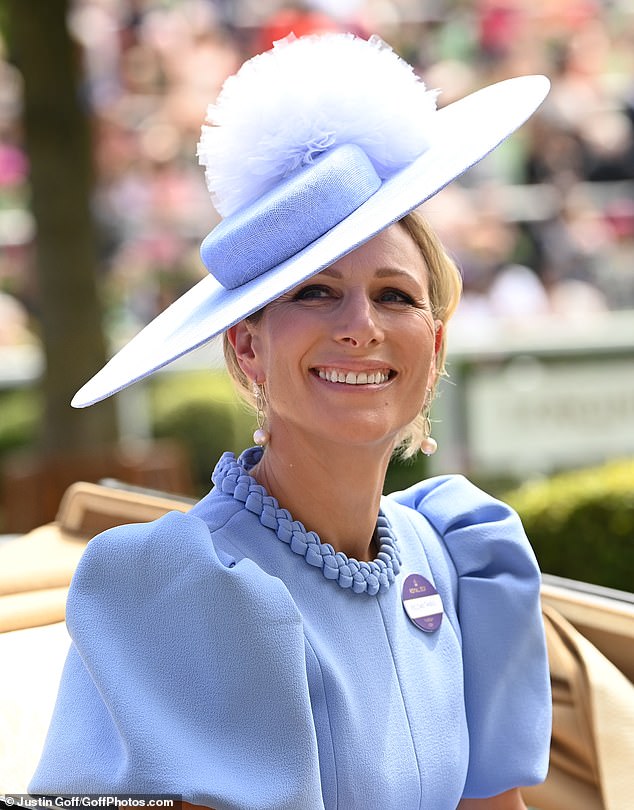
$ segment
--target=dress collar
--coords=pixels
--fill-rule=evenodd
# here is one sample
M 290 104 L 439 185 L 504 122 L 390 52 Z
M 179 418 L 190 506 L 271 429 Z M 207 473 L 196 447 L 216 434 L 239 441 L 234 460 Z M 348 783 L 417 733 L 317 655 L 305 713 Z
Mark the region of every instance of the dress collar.
M 216 488 L 244 504 L 244 508 L 256 515 L 264 526 L 274 532 L 279 540 L 287 544 L 292 552 L 302 557 L 306 563 L 320 570 L 325 578 L 355 593 L 366 593 L 371 596 L 387 591 L 400 570 L 400 556 L 396 539 L 386 516 L 380 511 L 377 521 L 376 534 L 379 551 L 373 562 L 359 561 L 335 550 L 331 544 L 322 542 L 315 532 L 307 530 L 301 522 L 294 520 L 288 510 L 280 508 L 278 502 L 248 473 L 262 458 L 263 448 L 254 447 L 244 451 L 237 460 L 232 452 L 227 452 L 221 457 L 212 475 L 212 480 Z

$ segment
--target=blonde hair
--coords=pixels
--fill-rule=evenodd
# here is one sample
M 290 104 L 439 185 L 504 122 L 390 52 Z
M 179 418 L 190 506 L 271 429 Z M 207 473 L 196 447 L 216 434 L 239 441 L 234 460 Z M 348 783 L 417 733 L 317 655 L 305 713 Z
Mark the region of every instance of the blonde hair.
M 429 275 L 429 291 L 432 316 L 445 327 L 458 305 L 462 289 L 462 281 L 460 273 L 454 261 L 449 257 L 436 234 L 418 211 L 413 211 L 398 222 L 416 243 L 425 261 Z M 436 357 L 436 379 L 433 389 L 424 404 L 420 414 L 402 431 L 397 440 L 396 448 L 400 457 L 409 458 L 416 454 L 425 435 L 425 416 L 435 392 L 436 384 L 440 376 L 445 375 L 446 345 L 446 331 L 443 327 L 443 333 Z M 225 332 L 223 336 L 223 348 L 227 370 L 240 397 L 255 410 L 255 399 L 251 383 L 239 365 L 235 352 Z M 263 310 L 259 310 L 247 319 L 256 323 L 262 315 Z

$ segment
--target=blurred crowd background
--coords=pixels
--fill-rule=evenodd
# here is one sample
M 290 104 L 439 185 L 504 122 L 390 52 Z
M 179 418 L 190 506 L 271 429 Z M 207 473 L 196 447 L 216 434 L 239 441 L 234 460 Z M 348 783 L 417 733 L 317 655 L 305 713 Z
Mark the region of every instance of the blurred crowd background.
M 190 286 L 204 272 L 197 253 L 200 241 L 217 220 L 194 155 L 205 111 L 226 78 L 246 59 L 292 31 L 350 30 L 365 36 L 376 32 L 412 63 L 429 87 L 441 88 L 440 105 L 492 81 L 526 73 L 546 73 L 554 85 L 546 104 L 518 136 L 430 204 L 428 214 L 462 267 L 466 292 L 456 323 L 469 329 L 492 318 L 536 324 L 544 317 L 585 318 L 610 310 L 634 309 L 634 10 L 627 0 L 320 0 L 300 5 L 258 0 L 74 0 L 68 22 L 84 67 L 84 95 L 91 111 L 97 184 L 94 205 L 100 233 L 99 271 L 110 339 L 118 344 Z M 21 76 L 3 47 L 0 62 L 0 346 L 38 340 L 37 297 L 31 270 L 34 227 L 29 208 L 28 162 L 24 151 L 21 121 Z

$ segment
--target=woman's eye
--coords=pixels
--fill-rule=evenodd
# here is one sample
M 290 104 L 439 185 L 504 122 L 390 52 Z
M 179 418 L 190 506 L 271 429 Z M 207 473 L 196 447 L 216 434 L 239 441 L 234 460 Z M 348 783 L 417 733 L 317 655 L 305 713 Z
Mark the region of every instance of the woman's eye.
M 303 288 L 296 293 L 295 298 L 297 300 L 313 300 L 325 298 L 331 294 L 329 288 L 319 285 L 310 285 Z
M 398 303 L 413 304 L 414 302 L 411 296 L 402 291 L 394 289 L 390 289 L 382 291 L 380 298 L 382 302 L 389 303 Z

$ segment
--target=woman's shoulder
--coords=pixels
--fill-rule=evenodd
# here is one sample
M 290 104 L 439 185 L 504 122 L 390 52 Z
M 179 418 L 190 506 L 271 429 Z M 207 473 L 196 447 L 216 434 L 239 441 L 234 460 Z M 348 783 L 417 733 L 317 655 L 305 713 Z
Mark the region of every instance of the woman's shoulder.
M 115 575 L 120 576 L 138 576 L 140 572 L 150 569 L 156 574 L 159 568 L 174 573 L 184 566 L 190 565 L 202 556 L 209 562 L 216 563 L 229 567 L 236 563 L 235 559 L 222 548 L 216 549 L 209 526 L 197 514 L 172 511 L 151 522 L 123 524 L 109 529 L 96 536 L 89 542 L 76 570 L 73 585 L 84 580 L 88 574 L 92 580 Z
M 438 528 L 461 520 L 469 516 L 479 520 L 515 513 L 509 506 L 478 487 L 460 473 L 431 477 L 416 483 L 407 489 L 392 493 L 387 497 L 394 501 L 433 518 Z
M 518 566 L 537 572 L 537 565 L 535 557 L 518 515 L 510 506 L 479 488 L 462 475 L 444 475 L 427 479 L 405 490 L 391 494 L 388 499 L 423 516 L 443 540 L 461 574 L 486 567 L 492 564 L 496 570 L 504 566 L 514 568 Z
M 288 591 L 281 581 L 265 572 L 253 561 L 238 554 L 231 546 L 231 531 L 227 530 L 233 514 L 206 509 L 203 513 L 210 519 L 212 525 L 198 513 L 171 512 L 150 523 L 124 525 L 107 530 L 90 541 L 73 577 L 67 604 L 67 621 L 72 636 L 74 627 L 86 616 L 107 615 L 120 619 L 127 610 L 138 618 L 145 613 L 149 619 L 160 604 L 160 614 L 169 613 L 173 615 L 213 614 L 222 622 L 250 620 L 265 609 L 270 621 L 295 624 L 299 621 L 299 614 Z
M 242 555 L 232 544 L 232 536 L 240 528 L 236 526 L 243 511 L 239 503 L 213 488 L 209 493 L 191 507 L 189 511 L 171 511 L 150 522 L 124 524 L 113 527 L 99 534 L 89 542 L 77 568 L 76 577 L 81 577 L 88 568 L 95 575 L 100 568 L 105 573 L 112 570 L 123 574 L 122 568 L 128 567 L 132 570 L 161 567 L 169 571 L 176 572 L 183 567 L 198 563 L 232 569 L 241 559 Z

